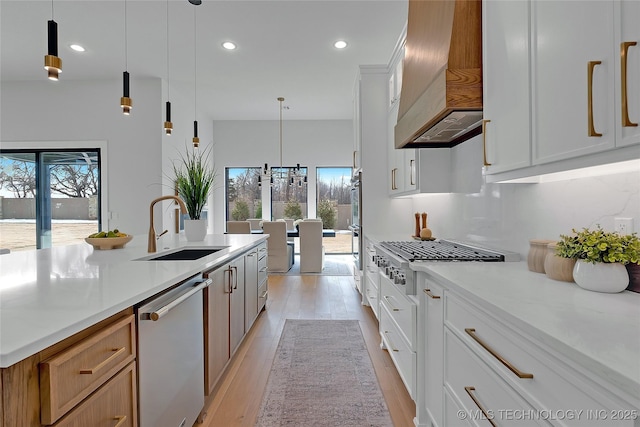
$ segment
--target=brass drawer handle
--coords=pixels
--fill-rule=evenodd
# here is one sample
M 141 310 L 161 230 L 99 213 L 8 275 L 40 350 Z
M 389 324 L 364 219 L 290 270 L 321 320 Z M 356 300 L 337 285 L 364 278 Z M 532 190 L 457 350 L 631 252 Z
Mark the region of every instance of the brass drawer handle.
M 487 123 L 491 122 L 491 120 L 485 119 L 483 121 L 482 119 L 482 124 L 483 144 L 483 165 L 486 166 L 491 166 L 491 163 L 488 162 L 486 152 L 486 127 Z
M 588 64 L 588 136 L 593 137 L 601 137 L 603 134 L 596 132 L 594 124 L 593 115 L 593 75 L 595 66 L 601 64 L 601 61 L 589 61 Z
M 400 309 L 395 307 L 391 302 L 390 299 L 391 298 L 393 297 L 387 296 L 386 295 L 382 297 L 386 300 L 387 303 L 391 308 L 394 312 L 400 311 Z
M 485 417 L 486 419 L 492 426 L 497 427 L 497 426 L 490 415 L 488 413 L 483 407 L 477 399 L 472 393 L 472 391 L 475 391 L 475 387 L 471 386 L 467 386 L 466 385 L 465 390 L 470 397 L 481 411 Z
M 621 87 L 622 119 L 622 127 L 634 127 L 638 126 L 638 123 L 631 122 L 629 117 L 628 106 L 627 81 L 627 61 L 628 51 L 629 47 L 638 45 L 637 42 L 625 42 L 621 43 L 621 49 L 620 53 L 621 57 Z
M 389 336 L 389 331 L 384 331 L 385 335 L 387 335 L 387 340 L 389 343 L 390 347 L 393 352 L 399 352 L 399 351 L 393 344 Z
M 533 374 L 523 372 L 518 369 L 513 365 L 501 356 L 487 344 L 482 341 L 475 333 L 475 328 L 465 328 L 465 332 L 497 359 L 506 367 L 510 370 L 516 375 L 520 378 L 525 378 L 529 379 L 533 378 Z
M 266 299 L 268 294 L 268 291 L 266 291 L 259 297 L 262 299 Z
M 113 427 L 119 427 L 124 426 L 125 423 L 127 419 L 127 416 L 125 415 L 121 416 L 118 416 L 114 417 L 114 420 L 118 421 L 117 424 Z
M 423 292 L 431 298 L 434 299 L 439 299 L 442 297 L 432 294 L 432 293 L 430 289 L 424 289 Z
M 120 348 L 112 349 L 114 353 L 110 356 L 91 369 L 81 369 L 79 374 L 93 374 L 95 373 L 111 362 L 123 353 L 127 349 L 124 347 Z

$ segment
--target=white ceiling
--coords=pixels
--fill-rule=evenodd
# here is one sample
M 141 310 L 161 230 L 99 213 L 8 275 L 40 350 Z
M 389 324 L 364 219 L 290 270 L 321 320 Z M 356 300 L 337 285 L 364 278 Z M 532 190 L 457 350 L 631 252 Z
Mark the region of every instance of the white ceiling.
M 405 25 L 407 14 L 407 0 L 279 0 L 204 0 L 199 7 L 183 0 L 126 0 L 128 68 L 132 79 L 132 97 L 135 101 L 133 81 L 137 77 L 149 76 L 166 78 L 168 62 L 169 79 L 183 87 L 194 87 L 194 61 L 197 65 L 198 108 L 216 120 L 277 120 L 279 113 L 277 97 L 285 96 L 286 119 L 351 119 L 353 91 L 358 65 L 387 64 Z M 2 84 L 16 80 L 47 81 L 43 64 L 47 49 L 47 22 L 53 13 L 58 26 L 58 56 L 64 61 L 60 80 L 121 79 L 125 66 L 125 2 L 121 0 L 56 0 L 52 1 L 0 0 L 0 75 Z M 235 51 L 226 51 L 220 45 L 228 39 L 239 45 Z M 337 39 L 344 39 L 350 44 L 343 51 L 332 46 Z M 69 48 L 70 43 L 79 43 L 88 50 L 77 54 Z M 167 49 L 167 7 L 169 12 L 169 49 Z M 194 37 L 194 18 L 198 36 Z

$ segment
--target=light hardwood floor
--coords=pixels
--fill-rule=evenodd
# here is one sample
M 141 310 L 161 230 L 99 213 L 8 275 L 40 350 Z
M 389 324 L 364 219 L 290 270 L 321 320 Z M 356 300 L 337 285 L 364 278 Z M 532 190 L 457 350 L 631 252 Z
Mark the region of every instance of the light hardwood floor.
M 206 417 L 200 427 L 219 427 L 254 426 L 282 330 L 286 319 L 355 319 L 359 320 L 372 362 L 393 421 L 396 427 L 408 427 L 413 425 L 415 406 L 408 394 L 387 352 L 379 348 L 380 340 L 377 321 L 370 308 L 362 306 L 360 294 L 354 287 L 352 276 L 273 276 L 268 277 L 269 293 L 267 307 L 260 315 L 229 364 L 208 405 Z

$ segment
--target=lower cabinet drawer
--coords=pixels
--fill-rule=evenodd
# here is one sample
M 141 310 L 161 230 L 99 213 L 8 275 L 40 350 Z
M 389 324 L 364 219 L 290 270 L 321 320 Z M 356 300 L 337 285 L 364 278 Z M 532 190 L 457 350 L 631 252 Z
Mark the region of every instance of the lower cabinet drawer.
M 416 381 L 417 359 L 416 354 L 406 343 L 399 330 L 391 319 L 391 316 L 384 304 L 380 304 L 380 331 L 382 338 L 392 360 L 412 399 L 416 399 Z
M 41 422 L 46 425 L 52 424 L 81 401 L 103 384 L 117 372 L 135 359 L 136 352 L 135 343 L 135 317 L 132 315 L 119 320 L 63 351 L 39 363 L 40 377 Z
M 377 319 L 379 319 L 379 307 L 378 292 L 378 288 L 373 285 L 371 281 L 367 278 L 366 294 L 366 298 L 373 312 Z
M 265 307 L 268 296 L 268 289 L 267 285 L 268 281 L 266 280 L 261 283 L 258 289 L 258 311 L 260 311 Z
M 550 425 L 542 420 L 535 420 L 533 408 L 503 381 L 501 377 L 490 368 L 455 335 L 445 327 L 444 336 L 445 355 L 444 366 L 444 383 L 447 390 L 460 403 L 461 411 L 457 416 L 457 420 L 468 417 L 482 426 L 489 425 L 508 425 L 529 426 Z M 449 425 L 456 425 L 455 420 L 448 420 Z M 451 417 L 450 411 L 446 410 L 447 418 Z
M 622 407 L 613 395 L 590 381 L 587 373 L 583 373 L 533 343 L 523 335 L 505 326 L 478 309 L 459 296 L 450 293 L 445 299 L 445 316 L 447 325 L 472 349 L 481 357 L 515 389 L 537 409 L 555 412 L 568 410 L 583 411 L 582 417 L 569 418 L 562 420 L 561 425 L 594 425 L 621 426 L 625 425 L 625 419 L 616 421 L 610 417 L 606 420 L 599 419 L 589 420 L 590 415 L 599 411 L 610 413 L 615 410 L 626 411 L 635 409 L 630 407 Z
M 391 316 L 393 317 L 405 339 L 409 344 L 411 350 L 415 351 L 417 343 L 417 305 L 411 300 L 400 290 L 395 286 L 387 276 L 381 274 L 380 279 L 380 304 L 387 307 Z
M 55 424 L 55 427 L 84 427 L 93 426 L 116 427 L 137 427 L 136 384 L 136 376 L 135 363 L 130 363 L 127 367 L 110 380 L 76 408 Z

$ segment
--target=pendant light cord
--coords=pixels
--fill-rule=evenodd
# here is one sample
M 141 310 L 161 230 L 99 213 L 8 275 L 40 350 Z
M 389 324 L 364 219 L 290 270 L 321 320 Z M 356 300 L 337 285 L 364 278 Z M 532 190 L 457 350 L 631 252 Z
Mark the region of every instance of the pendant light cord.
M 167 55 L 166 53 L 167 63 L 167 99 L 170 99 L 170 95 L 169 74 L 169 0 L 167 0 L 166 5 L 166 32 L 167 42 L 166 47 Z
M 54 9 L 53 0 L 51 2 L 51 12 L 52 20 L 54 20 Z
M 196 14 L 196 10 L 194 7 L 194 120 L 197 120 L 197 46 L 196 48 L 197 40 L 197 25 Z
M 282 122 L 282 103 L 284 99 L 282 98 L 278 98 L 279 103 L 280 105 L 279 122 L 280 142 L 279 140 L 280 146 L 280 164 L 281 174 L 283 169 L 282 164 L 282 154 L 283 150 L 282 133 L 282 127 L 283 129 Z
M 125 49 L 125 71 L 128 71 L 128 58 L 127 37 L 127 0 L 124 0 L 124 29 Z

